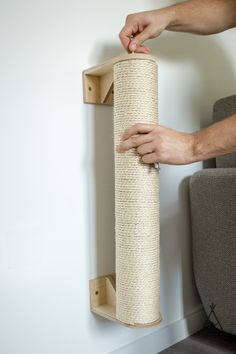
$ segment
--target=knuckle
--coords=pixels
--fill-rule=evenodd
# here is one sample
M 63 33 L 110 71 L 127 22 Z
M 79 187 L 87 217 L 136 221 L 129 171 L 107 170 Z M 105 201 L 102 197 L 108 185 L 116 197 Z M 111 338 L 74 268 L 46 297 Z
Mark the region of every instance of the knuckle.
M 120 143 L 119 146 L 119 150 L 122 151 L 123 149 L 123 143 Z
M 131 139 L 131 143 L 134 144 L 138 143 L 137 142 L 137 137 L 133 136 L 129 139 Z
M 165 151 L 165 145 L 163 141 L 161 139 L 160 142 L 158 144 L 158 149 L 157 149 L 159 153 L 161 153 Z
M 156 133 L 160 131 L 160 126 L 159 125 L 155 125 L 153 131 Z
M 165 129 L 162 125 L 156 125 L 157 130 L 159 133 L 163 133 Z
M 145 155 L 141 157 L 143 158 L 141 160 L 145 163 L 149 162 L 147 160 L 147 156 Z
M 133 15 L 135 14 L 131 13 L 127 15 L 126 19 L 129 20 L 135 16 Z
M 142 146 L 140 146 L 137 148 L 137 152 L 141 155 L 143 155 L 143 150 Z
M 130 22 L 132 17 L 132 16 L 130 13 L 128 16 L 127 14 L 126 20 L 126 24 Z
M 119 34 L 119 38 L 122 39 L 124 37 L 125 33 L 125 27 L 123 27 L 120 32 Z
M 135 126 L 137 129 L 141 129 L 142 125 L 141 123 L 136 123 Z

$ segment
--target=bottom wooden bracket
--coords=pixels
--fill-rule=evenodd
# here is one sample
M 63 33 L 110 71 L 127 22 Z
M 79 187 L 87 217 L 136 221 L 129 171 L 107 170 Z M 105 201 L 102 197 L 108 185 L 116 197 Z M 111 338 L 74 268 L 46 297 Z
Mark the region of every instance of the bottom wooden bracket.
M 119 321 L 116 317 L 116 277 L 115 273 L 113 273 L 108 275 L 100 277 L 90 280 L 90 301 L 91 311 L 100 316 L 119 323 L 126 326 L 130 327 L 139 328 L 146 328 L 154 326 L 159 324 L 162 320 L 161 314 L 159 319 L 153 322 L 146 324 L 130 324 Z

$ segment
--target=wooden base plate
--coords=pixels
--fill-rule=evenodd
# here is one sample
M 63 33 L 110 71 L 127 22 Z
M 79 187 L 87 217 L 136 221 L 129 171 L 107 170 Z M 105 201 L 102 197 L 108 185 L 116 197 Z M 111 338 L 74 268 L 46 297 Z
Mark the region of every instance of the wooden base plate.
M 114 273 L 104 276 L 100 277 L 90 280 L 90 301 L 91 311 L 96 314 L 109 320 L 111 320 L 123 325 L 134 328 L 147 328 L 155 326 L 159 324 L 162 320 L 161 313 L 159 318 L 155 321 L 150 323 L 141 324 L 137 323 L 131 324 L 122 322 L 116 318 L 116 278 Z

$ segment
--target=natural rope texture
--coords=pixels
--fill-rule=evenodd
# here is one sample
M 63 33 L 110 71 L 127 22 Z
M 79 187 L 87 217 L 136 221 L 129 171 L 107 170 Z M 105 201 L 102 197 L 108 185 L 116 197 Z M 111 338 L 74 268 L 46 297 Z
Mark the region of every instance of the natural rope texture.
M 160 278 L 159 255 L 159 174 L 153 165 L 143 164 L 135 148 L 121 154 L 115 153 L 115 191 L 116 243 L 116 315 L 117 319 L 128 324 L 147 324 L 160 319 Z M 127 128 L 138 122 L 147 123 L 157 123 L 157 66 L 154 60 L 144 59 L 130 59 L 118 62 L 114 66 L 114 139 L 115 147 L 119 144 L 122 132 Z

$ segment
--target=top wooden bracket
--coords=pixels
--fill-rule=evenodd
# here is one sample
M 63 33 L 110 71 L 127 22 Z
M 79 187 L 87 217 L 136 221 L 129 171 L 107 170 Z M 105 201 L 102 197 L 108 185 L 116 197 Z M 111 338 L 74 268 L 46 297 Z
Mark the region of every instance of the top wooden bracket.
M 83 89 L 84 103 L 96 104 L 100 104 L 112 106 L 114 101 L 113 97 L 114 95 L 114 89 L 113 68 L 115 63 L 122 61 L 134 59 L 143 59 L 155 61 L 154 57 L 146 54 L 136 53 L 126 54 L 111 59 L 97 66 L 88 69 L 83 72 Z

